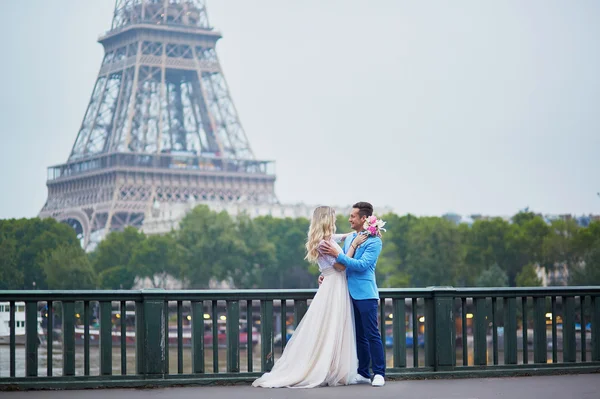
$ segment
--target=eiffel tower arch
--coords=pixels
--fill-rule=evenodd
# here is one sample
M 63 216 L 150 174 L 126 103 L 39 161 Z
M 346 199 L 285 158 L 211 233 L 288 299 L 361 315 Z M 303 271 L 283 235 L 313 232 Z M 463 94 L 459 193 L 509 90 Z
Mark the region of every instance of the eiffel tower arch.
M 67 162 L 48 168 L 48 197 L 39 217 L 51 217 L 69 224 L 76 230 L 86 248 L 109 232 L 121 230 L 128 226 L 140 227 L 153 209 L 168 204 L 213 202 L 259 204 L 274 204 L 278 202 L 274 190 L 274 162 L 256 159 L 237 115 L 215 48 L 221 35 L 209 25 L 205 0 L 117 0 L 111 28 L 99 41 L 103 45 L 105 53 L 83 121 Z

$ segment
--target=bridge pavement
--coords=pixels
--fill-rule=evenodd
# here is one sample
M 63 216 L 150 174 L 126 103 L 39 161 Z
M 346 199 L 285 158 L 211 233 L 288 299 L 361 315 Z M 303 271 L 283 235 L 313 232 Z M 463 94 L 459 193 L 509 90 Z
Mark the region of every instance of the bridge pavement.
M 421 380 L 389 381 L 383 388 L 374 388 L 367 385 L 342 387 L 329 387 L 313 389 L 268 389 L 254 388 L 247 385 L 163 388 L 151 389 L 110 389 L 54 391 L 4 392 L 0 395 L 3 399 L 103 399 L 107 397 L 122 399 L 185 399 L 214 398 L 223 399 L 232 398 L 255 399 L 261 398 L 276 399 L 310 398 L 347 399 L 374 397 L 384 399 L 495 399 L 499 398 L 522 399 L 600 399 L 600 374 L 585 374 L 579 375 L 539 376 L 527 377 Z

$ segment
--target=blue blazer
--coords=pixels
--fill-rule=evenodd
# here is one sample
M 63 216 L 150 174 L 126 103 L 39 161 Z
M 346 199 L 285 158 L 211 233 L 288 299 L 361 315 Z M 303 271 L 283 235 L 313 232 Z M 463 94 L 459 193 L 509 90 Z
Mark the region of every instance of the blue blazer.
M 351 297 L 356 300 L 373 299 L 379 299 L 378 289 L 377 287 L 375 273 L 376 264 L 382 248 L 382 240 L 378 237 L 371 237 L 356 249 L 353 259 L 345 255 L 357 234 L 355 233 L 346 238 L 344 245 L 344 253 L 339 254 L 337 258 L 337 262 L 346 266 L 346 271 L 348 282 L 348 286 Z

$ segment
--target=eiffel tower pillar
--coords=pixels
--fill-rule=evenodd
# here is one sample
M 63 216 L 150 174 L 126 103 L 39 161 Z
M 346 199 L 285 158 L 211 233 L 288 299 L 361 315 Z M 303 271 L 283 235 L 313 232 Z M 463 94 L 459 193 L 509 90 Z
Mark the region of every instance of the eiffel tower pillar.
M 117 0 L 111 30 L 99 40 L 106 52 L 80 129 L 67 162 L 48 168 L 48 198 L 39 217 L 52 217 L 73 226 L 87 248 L 110 231 L 121 230 L 127 226 L 141 228 L 147 216 L 156 206 L 194 202 L 252 203 L 261 204 L 277 203 L 274 187 L 274 162 L 256 159 L 237 115 L 215 48 L 222 35 L 210 27 L 204 0 Z

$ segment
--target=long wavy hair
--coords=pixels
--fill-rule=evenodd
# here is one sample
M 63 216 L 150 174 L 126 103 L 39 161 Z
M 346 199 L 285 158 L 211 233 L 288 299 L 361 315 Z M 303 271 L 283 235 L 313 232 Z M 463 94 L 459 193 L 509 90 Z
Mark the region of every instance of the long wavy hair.
M 320 206 L 314 210 L 307 237 L 306 248 L 307 253 L 305 259 L 312 263 L 316 263 L 319 253 L 319 243 L 324 239 L 328 239 L 336 232 L 336 218 L 335 211 L 333 208 L 326 206 Z

